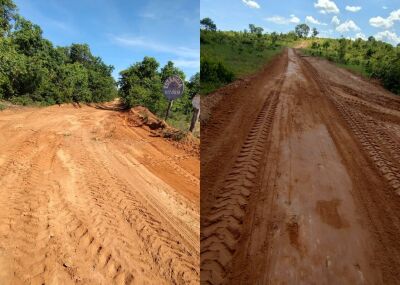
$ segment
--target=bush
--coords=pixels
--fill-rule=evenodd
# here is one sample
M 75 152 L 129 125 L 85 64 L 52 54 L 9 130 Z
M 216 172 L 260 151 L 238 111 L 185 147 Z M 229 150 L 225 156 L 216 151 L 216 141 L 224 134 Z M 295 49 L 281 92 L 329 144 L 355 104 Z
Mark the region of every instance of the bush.
M 84 44 L 73 44 L 68 47 L 53 47 L 52 43 L 43 37 L 41 28 L 16 13 L 9 21 L 5 26 L 12 27 L 6 34 L 0 33 L 0 98 L 9 99 L 24 105 L 38 102 L 46 105 L 73 101 L 80 102 L 98 102 L 112 100 L 117 94 L 116 84 L 111 74 L 114 67 L 106 65 L 99 57 L 93 56 L 88 45 Z
M 219 62 L 219 63 L 212 62 L 206 59 L 205 59 L 201 61 L 201 67 L 200 78 L 201 82 L 215 82 L 228 83 L 233 81 L 234 80 L 234 76 L 233 72 L 229 71 L 223 64 Z

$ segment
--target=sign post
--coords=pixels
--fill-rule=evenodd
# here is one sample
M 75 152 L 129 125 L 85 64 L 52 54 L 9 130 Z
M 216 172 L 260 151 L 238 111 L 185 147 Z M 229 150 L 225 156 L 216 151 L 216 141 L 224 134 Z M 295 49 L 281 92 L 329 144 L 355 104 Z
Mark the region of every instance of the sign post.
M 191 132 L 193 132 L 194 128 L 199 116 L 200 112 L 200 96 L 198 93 L 197 96 L 196 94 L 192 100 L 193 109 L 193 113 L 191 122 L 189 130 Z
M 165 81 L 163 85 L 163 92 L 166 97 L 169 101 L 169 102 L 165 117 L 165 121 L 166 121 L 169 115 L 171 107 L 172 107 L 173 100 L 177 99 L 178 98 L 183 95 L 184 89 L 184 83 L 182 79 L 178 76 L 175 75 L 168 77 Z

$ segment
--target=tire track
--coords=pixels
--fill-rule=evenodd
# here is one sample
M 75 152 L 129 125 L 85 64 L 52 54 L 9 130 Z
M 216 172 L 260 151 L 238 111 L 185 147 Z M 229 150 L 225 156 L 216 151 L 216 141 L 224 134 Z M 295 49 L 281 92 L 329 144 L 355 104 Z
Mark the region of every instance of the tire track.
M 166 281 L 175 284 L 196 284 L 196 280 L 199 276 L 195 255 L 188 249 L 184 245 L 184 241 L 176 242 L 177 236 L 173 237 L 169 229 L 163 223 L 163 222 L 154 216 L 140 200 L 135 198 L 134 192 L 126 187 L 127 183 L 115 175 L 112 167 L 106 160 L 100 160 L 100 164 L 103 165 L 102 169 L 106 170 L 105 173 L 98 172 L 94 177 L 101 177 L 108 176 L 113 182 L 113 184 L 105 184 L 103 188 L 104 193 L 100 192 L 99 189 L 93 188 L 90 192 L 91 197 L 104 211 L 118 219 L 126 221 L 129 227 L 138 237 L 142 247 L 148 252 L 153 260 L 157 261 L 156 266 L 157 270 Z M 99 182 L 88 182 L 89 188 L 91 183 L 98 186 Z M 88 156 L 82 164 L 90 163 Z M 93 169 L 89 167 L 86 169 Z M 94 170 L 99 171 L 99 169 Z
M 385 185 L 380 188 L 371 188 L 366 184 L 364 189 L 359 189 L 357 194 L 363 206 L 372 228 L 372 232 L 375 236 L 377 245 L 376 249 L 378 262 L 383 272 L 383 279 L 386 284 L 397 284 L 400 279 L 400 274 L 398 270 L 400 257 L 400 244 L 398 238 L 400 231 L 400 217 L 398 214 L 398 206 L 400 201 L 399 188 L 399 162 L 392 158 L 398 157 L 399 151 L 399 144 L 395 142 L 385 127 L 382 129 L 382 123 L 368 115 L 362 114 L 362 110 L 352 110 L 351 105 L 334 92 L 327 81 L 319 75 L 317 71 L 308 61 L 303 60 L 308 69 L 313 75 L 321 90 L 331 102 L 333 106 L 344 120 L 371 166 L 377 171 Z M 368 181 L 368 177 L 363 178 Z
M 9 284 L 198 284 L 200 278 L 199 265 L 199 241 L 195 239 L 198 228 L 198 207 L 196 198 L 198 182 L 196 175 L 198 170 L 196 158 L 181 164 L 187 157 L 184 151 L 179 150 L 163 139 L 153 137 L 154 145 L 148 143 L 145 148 L 127 145 L 139 136 L 149 139 L 149 134 L 142 130 L 129 129 L 121 123 L 120 114 L 84 106 L 79 109 L 66 106 L 37 109 L 24 109 L 2 113 L 0 128 L 3 135 L 0 140 L 3 145 L 0 152 L 0 283 Z M 92 131 L 98 127 L 105 136 L 97 139 Z M 129 162 L 143 158 L 143 163 L 138 169 Z M 169 185 L 168 181 L 179 181 L 183 177 L 185 182 Z M 119 134 L 116 138 L 109 134 L 108 129 Z M 107 142 L 109 149 L 98 148 Z M 143 167 L 150 164 L 154 169 Z M 124 177 L 132 174 L 137 177 Z M 186 220 L 190 220 L 190 224 L 186 225 Z M 190 177 L 192 169 L 195 174 Z M 162 150 L 167 150 L 168 156 Z
M 49 198 L 46 189 L 46 185 L 40 185 L 45 177 L 44 169 L 49 169 L 50 162 L 54 159 L 54 152 L 57 145 L 57 139 L 55 136 L 52 141 L 47 145 L 50 147 L 48 156 L 43 156 L 38 145 L 32 145 L 38 151 L 33 151 L 34 155 L 31 159 L 25 173 L 22 177 L 19 187 L 7 192 L 12 194 L 9 198 L 10 207 L 9 216 L 9 230 L 7 233 L 8 238 L 19 245 L 19 246 L 12 249 L 15 262 L 14 274 L 21 282 L 28 283 L 36 283 L 41 284 L 45 282 L 45 275 L 49 269 L 46 265 L 47 251 L 47 245 L 49 241 L 49 233 L 48 204 Z M 38 142 L 42 141 L 36 138 Z
M 399 149 L 397 145 L 386 132 L 377 126 L 377 122 L 370 117 L 362 114 L 351 109 L 347 103 L 342 99 L 329 86 L 318 74 L 316 70 L 308 62 L 303 60 L 308 69 L 315 75 L 315 79 L 336 108 L 342 116 L 357 139 L 370 160 L 376 169 L 384 178 L 392 189 L 400 196 L 400 175 L 398 161 L 393 160 L 393 155 L 396 159 L 400 156 Z
M 70 242 L 68 243 L 74 247 L 80 258 L 84 259 L 89 265 L 88 267 L 101 274 L 103 278 L 102 283 L 109 284 L 133 284 L 135 280 L 134 273 L 137 273 L 126 269 L 121 264 L 113 255 L 110 248 L 101 242 L 101 239 L 96 236 L 83 220 L 79 218 L 79 215 L 64 198 L 62 194 L 63 190 L 58 183 L 58 189 L 55 202 L 59 211 L 57 217 L 58 222 L 63 223 Z
M 225 282 L 229 272 L 229 267 L 236 250 L 237 244 L 241 237 L 246 210 L 251 195 L 252 189 L 256 186 L 255 181 L 259 171 L 258 167 L 263 157 L 267 151 L 268 146 L 267 141 L 273 122 L 274 115 L 279 99 L 279 94 L 285 78 L 279 78 L 276 84 L 276 88 L 268 95 L 263 107 L 256 120 L 240 152 L 232 169 L 223 183 L 223 187 L 216 196 L 216 200 L 202 225 L 201 240 L 201 279 L 203 284 L 221 284 Z

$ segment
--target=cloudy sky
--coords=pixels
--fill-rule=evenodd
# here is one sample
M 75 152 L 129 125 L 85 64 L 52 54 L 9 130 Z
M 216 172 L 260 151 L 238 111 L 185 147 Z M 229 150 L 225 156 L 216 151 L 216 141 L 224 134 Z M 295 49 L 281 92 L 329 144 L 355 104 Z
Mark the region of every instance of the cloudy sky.
M 118 78 L 119 71 L 126 68 L 131 64 L 142 60 L 145 55 L 154 56 L 163 65 L 170 59 L 185 72 L 188 78 L 199 70 L 199 0 L 70 0 L 14 0 L 18 6 L 20 14 L 35 23 L 40 25 L 44 32 L 44 36 L 57 45 L 69 45 L 73 43 L 88 43 L 94 55 L 102 57 L 105 63 L 115 65 L 114 77 Z
M 268 32 L 287 32 L 293 30 L 298 23 L 306 23 L 312 27 L 316 27 L 320 32 L 320 36 L 327 37 L 365 38 L 371 35 L 381 40 L 397 45 L 400 41 L 400 0 L 201 0 L 200 18 L 208 17 L 212 18 L 220 30 L 244 30 L 251 23 L 262 27 Z

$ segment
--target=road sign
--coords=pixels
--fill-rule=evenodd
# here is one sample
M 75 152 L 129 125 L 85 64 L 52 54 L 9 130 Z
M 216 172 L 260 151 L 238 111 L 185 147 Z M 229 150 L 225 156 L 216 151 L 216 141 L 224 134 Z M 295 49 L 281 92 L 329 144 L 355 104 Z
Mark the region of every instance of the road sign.
M 171 101 L 176 99 L 183 95 L 184 89 L 184 83 L 182 79 L 178 76 L 174 75 L 175 76 L 171 76 L 166 79 L 163 85 L 163 92 L 167 99 Z

